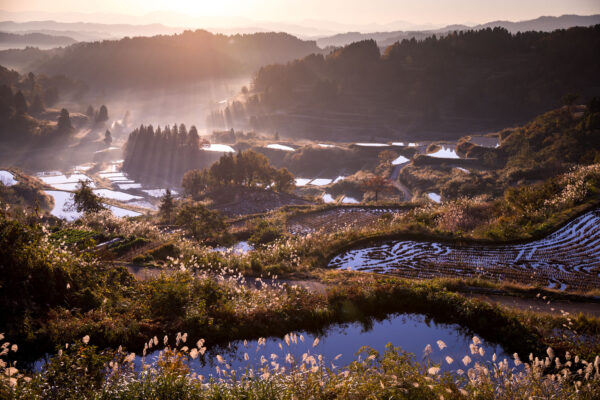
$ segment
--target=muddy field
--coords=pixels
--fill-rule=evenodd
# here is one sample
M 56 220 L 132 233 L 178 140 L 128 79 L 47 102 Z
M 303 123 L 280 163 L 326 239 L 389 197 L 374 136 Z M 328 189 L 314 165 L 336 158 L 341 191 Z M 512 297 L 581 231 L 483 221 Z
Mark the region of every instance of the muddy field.
M 480 276 L 489 279 L 524 283 L 563 290 L 574 290 L 587 291 L 600 288 L 600 209 L 582 215 L 552 234 L 543 239 L 517 245 L 472 245 L 462 246 L 450 243 L 415 241 L 387 241 L 377 245 L 350 250 L 338 255 L 330 261 L 329 266 L 334 268 L 383 273 L 390 273 L 407 277 L 422 278 L 463 276 L 468 277 Z

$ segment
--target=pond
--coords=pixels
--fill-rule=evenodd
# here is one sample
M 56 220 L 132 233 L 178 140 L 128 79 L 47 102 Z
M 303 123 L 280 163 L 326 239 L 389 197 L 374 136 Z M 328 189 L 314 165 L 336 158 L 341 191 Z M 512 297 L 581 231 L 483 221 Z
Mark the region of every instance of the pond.
M 478 346 L 483 350 L 483 355 L 470 353 L 469 347 L 473 342 L 473 334 L 455 324 L 438 324 L 419 314 L 394 314 L 383 320 L 361 323 L 335 324 L 320 335 L 304 331 L 296 333 L 288 345 L 284 339 L 273 337 L 266 339 L 265 345 L 259 345 L 257 340 L 233 342 L 226 346 L 219 346 L 208 349 L 203 357 L 190 361 L 189 365 L 192 371 L 205 376 L 217 376 L 216 367 L 225 368 L 225 364 L 217 361 L 217 354 L 234 370 L 242 372 L 247 368 L 260 369 L 262 356 L 266 359 L 268 364 L 274 361 L 287 368 L 286 357 L 289 352 L 299 364 L 304 353 L 315 356 L 322 355 L 324 366 L 331 368 L 333 363 L 336 367 L 346 366 L 357 359 L 356 354 L 362 346 L 369 346 L 383 354 L 388 343 L 414 354 L 417 361 L 423 361 L 425 347 L 431 345 L 431 353 L 429 357 L 434 363 L 440 363 L 443 370 L 452 372 L 474 366 L 472 362 L 466 368 L 461 360 L 467 355 L 475 362 L 490 361 L 495 353 L 500 359 L 509 358 L 498 345 L 484 341 Z M 156 362 L 161 351 L 156 351 L 145 357 L 145 363 Z M 187 346 L 194 347 L 196 338 L 188 340 Z M 442 340 L 447 347 L 441 350 L 437 341 Z M 136 356 L 136 366 L 141 368 L 141 358 Z M 450 365 L 446 360 L 447 356 L 454 360 Z M 249 360 L 244 360 L 246 353 Z M 319 341 L 313 346 L 317 337 Z

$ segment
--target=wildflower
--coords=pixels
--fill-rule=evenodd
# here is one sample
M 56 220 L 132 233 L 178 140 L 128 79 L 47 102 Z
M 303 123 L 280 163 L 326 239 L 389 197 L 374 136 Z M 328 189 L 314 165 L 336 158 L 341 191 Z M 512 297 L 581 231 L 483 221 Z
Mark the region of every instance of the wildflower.
M 225 363 L 224 359 L 221 355 L 217 355 L 216 358 L 218 362 L 222 364 Z
M 463 357 L 462 361 L 465 366 L 469 365 L 470 364 L 472 360 L 471 359 L 467 354 L 465 357 Z
M 554 357 L 554 352 L 552 348 L 550 347 L 548 347 L 546 351 L 548 355 L 548 357 L 552 360 Z
M 485 354 L 485 351 L 481 346 L 479 349 L 479 354 L 482 358 Z
M 17 344 L 13 344 L 11 347 L 11 351 L 16 352 L 18 351 L 18 346 Z
M 89 343 L 90 337 L 91 336 L 87 335 L 83 337 L 82 341 L 86 346 Z
M 428 373 L 431 375 L 435 375 L 439 373 L 440 369 L 439 367 L 431 367 L 428 369 Z
M 319 343 L 319 339 L 317 336 L 313 342 L 313 347 L 316 347 Z
M 446 361 L 449 365 L 453 363 L 453 361 L 454 361 L 452 357 L 448 356 L 446 356 L 445 359 Z
M 442 350 L 448 346 L 441 340 L 439 340 L 438 339 L 437 344 L 440 350 Z
M 481 344 L 481 340 L 476 336 L 474 336 L 472 340 L 475 345 L 477 345 Z
M 432 348 L 430 344 L 428 344 L 424 349 L 423 354 L 424 352 L 424 357 L 425 357 L 429 356 L 432 352 Z
M 244 353 L 244 360 L 247 361 L 249 360 L 249 357 L 248 353 Z
M 190 352 L 190 356 L 192 359 L 196 359 L 198 356 L 198 350 L 195 348 L 193 348 Z

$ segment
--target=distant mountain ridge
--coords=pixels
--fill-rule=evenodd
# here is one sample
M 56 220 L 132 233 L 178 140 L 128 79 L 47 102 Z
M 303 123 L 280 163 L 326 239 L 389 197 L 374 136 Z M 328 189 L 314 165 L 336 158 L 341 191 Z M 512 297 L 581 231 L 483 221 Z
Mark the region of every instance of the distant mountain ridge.
M 586 16 L 572 15 L 563 15 L 558 17 L 544 16 L 535 19 L 515 22 L 499 20 L 472 26 L 458 24 L 454 25 L 449 25 L 438 29 L 428 30 L 395 31 L 385 32 L 371 32 L 367 33 L 353 32 L 342 33 L 326 37 L 316 38 L 318 46 L 323 48 L 332 46 L 337 47 L 344 46 L 351 43 L 363 40 L 375 40 L 380 47 L 386 47 L 398 41 L 414 38 L 418 40 L 421 40 L 434 34 L 439 35 L 454 31 L 479 30 L 488 28 L 501 27 L 506 29 L 511 33 L 530 31 L 542 31 L 547 32 L 559 29 L 565 29 L 577 26 L 585 27 L 600 24 L 600 14 Z
M 17 34 L 5 32 L 0 32 L 0 47 L 11 48 L 25 46 L 32 46 L 46 48 L 61 46 L 67 46 L 78 42 L 74 39 L 67 36 L 58 36 L 39 33 L 35 33 Z

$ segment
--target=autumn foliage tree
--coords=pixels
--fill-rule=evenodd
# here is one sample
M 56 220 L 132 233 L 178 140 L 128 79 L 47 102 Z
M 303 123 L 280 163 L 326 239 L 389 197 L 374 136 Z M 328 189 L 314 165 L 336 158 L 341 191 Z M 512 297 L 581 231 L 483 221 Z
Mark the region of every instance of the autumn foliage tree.
M 375 201 L 378 201 L 378 197 L 380 193 L 384 193 L 392 191 L 393 186 L 389 180 L 379 175 L 374 175 L 370 177 L 363 180 L 362 185 L 364 192 L 371 192 L 375 194 Z

